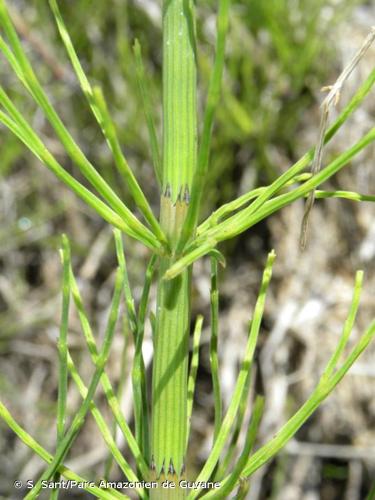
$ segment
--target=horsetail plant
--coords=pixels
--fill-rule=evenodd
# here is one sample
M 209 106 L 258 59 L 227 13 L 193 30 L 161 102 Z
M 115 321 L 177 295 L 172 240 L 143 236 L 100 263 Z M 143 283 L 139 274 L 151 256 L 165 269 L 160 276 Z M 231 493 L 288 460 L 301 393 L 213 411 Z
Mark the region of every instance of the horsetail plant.
M 0 402 L 0 416 L 19 438 L 48 464 L 25 498 L 32 499 L 40 494 L 43 482 L 62 477 L 80 482 L 88 493 L 103 500 L 129 497 L 105 484 L 89 482 L 64 466 L 64 460 L 73 445 L 88 412 L 92 414 L 111 456 L 127 479 L 135 485 L 133 493 L 142 498 L 225 498 L 237 489 L 239 499 L 246 495 L 248 478 L 280 450 L 331 392 L 371 341 L 375 333 L 374 320 L 340 365 L 358 309 L 363 273 L 357 272 L 352 305 L 339 343 L 311 396 L 270 441 L 253 452 L 264 403 L 262 396 L 256 396 L 248 425 L 245 416 L 250 395 L 253 360 L 276 252 L 269 253 L 249 329 L 243 360 L 228 408 L 223 407 L 219 375 L 218 336 L 218 266 L 226 262 L 217 247 L 220 242 L 237 236 L 285 206 L 301 199 L 340 197 L 357 201 L 375 201 L 375 196 L 346 191 L 325 191 L 317 188 L 350 163 L 357 154 L 375 140 L 375 127 L 325 167 L 320 169 L 322 146 L 330 141 L 370 91 L 375 81 L 374 69 L 329 129 L 323 128 L 317 151 L 313 148 L 268 186 L 257 188 L 222 206 L 198 224 L 206 171 L 210 164 L 210 148 L 215 112 L 218 105 L 225 57 L 225 42 L 229 26 L 230 0 L 218 0 L 216 52 L 206 102 L 201 133 L 198 141 L 196 16 L 194 0 L 163 0 L 163 110 L 162 141 L 158 140 L 152 115 L 139 41 L 134 44 L 136 71 L 149 134 L 156 186 L 160 186 L 160 217 L 154 213 L 122 150 L 116 127 L 101 89 L 91 84 L 83 69 L 59 9 L 57 0 L 49 0 L 55 21 L 83 93 L 113 156 L 113 160 L 143 218 L 141 223 L 88 159 L 62 121 L 35 74 L 12 22 L 5 0 L 0 0 L 0 50 L 18 79 L 44 114 L 69 157 L 89 183 L 88 189 L 60 164 L 0 85 L 0 121 L 50 170 L 113 227 L 118 265 L 111 308 L 102 347 L 97 346 L 71 264 L 68 238 L 64 235 L 62 244 L 63 284 L 62 320 L 58 345 L 59 365 L 56 451 L 51 455 L 16 422 L 4 405 Z M 199 315 L 195 325 L 192 356 L 189 369 L 189 344 L 191 317 L 192 263 L 205 255 L 211 255 L 211 327 L 210 358 L 215 406 L 213 445 L 206 462 L 191 486 L 186 461 L 203 318 Z M 135 348 L 132 370 L 134 433 L 122 414 L 120 403 L 106 372 L 106 365 L 121 307 L 122 296 Z M 151 252 L 140 303 L 136 307 L 129 281 L 121 233 L 142 242 Z M 74 305 L 95 370 L 87 387 L 77 371 L 69 349 L 69 310 Z M 150 289 L 157 274 L 157 303 L 155 315 L 151 310 L 154 350 L 150 399 L 142 349 Z M 136 465 L 135 470 L 124 456 L 95 401 L 97 385 L 102 387 L 109 407 Z M 69 377 L 77 387 L 83 401 L 70 424 L 66 424 L 66 397 Z M 307 169 L 315 157 L 319 156 L 311 173 Z M 246 437 L 240 452 L 242 429 Z M 165 481 L 169 481 L 170 490 L 164 490 Z M 56 488 L 50 498 L 59 497 Z

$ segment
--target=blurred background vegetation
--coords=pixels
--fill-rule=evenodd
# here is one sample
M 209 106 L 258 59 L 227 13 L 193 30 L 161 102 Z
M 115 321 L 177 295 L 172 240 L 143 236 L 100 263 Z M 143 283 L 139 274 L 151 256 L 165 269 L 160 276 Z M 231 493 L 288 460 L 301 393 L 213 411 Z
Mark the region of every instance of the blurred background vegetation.
M 322 86 L 332 83 L 375 21 L 375 7 L 370 0 L 249 0 L 233 2 L 223 93 L 217 117 L 205 199 L 204 213 L 257 185 L 268 183 L 316 142 Z M 349 302 L 355 268 L 374 271 L 375 243 L 374 208 L 366 204 L 330 200 L 319 202 L 313 212 L 310 247 L 302 256 L 298 251 L 298 236 L 303 204 L 288 208 L 225 246 L 229 264 L 221 280 L 221 350 L 224 402 L 231 392 L 265 252 L 273 245 L 279 257 L 258 356 L 258 383 L 268 399 L 260 440 L 267 438 L 306 397 L 335 342 Z M 56 396 L 56 343 L 60 303 L 60 265 L 58 253 L 61 232 L 66 232 L 72 241 L 74 262 L 94 326 L 101 331 L 111 292 L 109 284 L 115 261 L 110 229 L 53 177 L 13 136 L 0 128 L 0 393 L 28 431 L 52 450 Z M 157 212 L 159 195 L 150 160 L 151 155 L 136 76 L 132 47 L 135 37 L 141 44 L 155 118 L 160 135 L 161 111 L 161 2 L 146 0 L 94 2 L 86 0 L 67 0 L 59 4 L 85 70 L 93 82 L 102 85 L 128 159 Z M 374 368 L 370 363 L 373 350 L 279 458 L 255 476 L 249 499 L 363 499 L 369 492 L 374 471 L 375 441 Z M 131 208 L 132 202 L 76 81 L 60 41 L 47 2 L 14 0 L 8 3 L 31 60 L 48 93 L 83 150 Z M 13 499 L 8 477 L 31 478 L 38 475 L 42 463 L 2 428 L 0 439 L 0 496 Z M 207 344 L 204 336 L 192 446 L 191 474 L 204 458 L 209 444 L 212 419 Z M 50 148 L 76 177 L 80 175 L 67 158 L 40 111 L 36 109 L 4 61 L 0 62 L 0 80 Z M 200 104 L 202 108 L 212 62 L 216 2 L 211 0 L 197 3 L 198 19 Z M 70 459 L 71 465 L 97 479 L 102 474 L 103 444 L 93 447 L 94 426 L 89 418 Z M 374 184 L 373 145 L 331 185 L 368 193 Z M 354 142 L 373 122 L 375 109 L 373 96 L 346 126 L 326 154 L 328 158 Z M 195 266 L 195 300 L 192 310 L 209 316 L 209 271 L 205 260 Z M 148 251 L 126 239 L 132 284 L 138 298 Z M 373 295 L 375 274 L 367 271 L 358 328 L 362 330 L 374 313 Z M 73 317 L 70 339 L 84 376 L 91 372 L 77 322 Z M 353 76 L 342 97 L 343 103 L 372 67 L 375 53 L 372 49 Z M 110 369 L 115 382 L 119 379 L 122 351 L 130 361 L 133 346 L 123 349 L 123 338 L 117 340 Z M 131 391 L 125 385 L 123 400 L 127 415 L 131 407 Z M 79 400 L 73 389 L 69 397 L 72 412 Z

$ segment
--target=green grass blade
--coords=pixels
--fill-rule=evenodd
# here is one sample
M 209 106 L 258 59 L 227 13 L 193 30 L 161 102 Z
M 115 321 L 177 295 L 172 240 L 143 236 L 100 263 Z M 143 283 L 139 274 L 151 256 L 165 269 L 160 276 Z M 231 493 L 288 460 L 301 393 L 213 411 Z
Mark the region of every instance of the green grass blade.
M 147 479 L 149 473 L 148 466 L 130 429 L 121 411 L 121 407 L 113 389 L 112 385 L 108 376 L 104 370 L 100 381 L 104 391 L 107 400 L 116 421 L 136 461 L 138 467 L 142 475 L 143 479 Z M 95 340 L 90 325 L 77 284 L 77 283 L 71 268 L 70 276 L 72 295 L 74 301 L 85 338 L 92 360 L 96 365 L 98 357 L 98 351 Z
M 196 320 L 195 325 L 193 336 L 193 348 L 188 379 L 188 397 L 187 420 L 187 445 L 190 436 L 191 422 L 196 380 L 199 363 L 199 351 L 201 334 L 202 330 L 203 320 L 203 316 L 199 315 Z
M 210 146 L 215 112 L 220 98 L 221 83 L 224 66 L 226 36 L 229 24 L 229 16 L 230 0 L 220 0 L 217 21 L 217 32 L 216 51 L 214 65 L 210 80 L 205 111 L 203 121 L 203 127 L 198 154 L 197 167 L 194 175 L 188 212 L 183 228 L 178 248 L 181 251 L 192 234 L 197 223 L 200 204 L 205 182 L 205 178 L 208 166 Z
M 86 396 L 81 405 L 64 437 L 57 448 L 56 453 L 51 463 L 34 486 L 32 490 L 25 496 L 25 500 L 30 500 L 36 498 L 39 494 L 42 488 L 43 481 L 48 481 L 55 473 L 67 454 L 85 421 L 86 414 L 89 411 L 91 402 L 94 396 L 106 363 L 108 358 L 111 345 L 113 339 L 119 311 L 121 294 L 122 290 L 123 274 L 122 270 L 119 268 L 116 274 L 114 293 L 109 317 L 102 348 L 97 359 L 96 368 L 88 388 Z
M 197 482 L 204 481 L 208 481 L 218 461 L 236 417 L 249 372 L 252 366 L 252 362 L 256 346 L 265 304 L 266 295 L 272 274 L 272 268 L 275 258 L 275 253 L 273 251 L 269 253 L 258 297 L 256 303 L 250 329 L 244 357 L 233 394 L 227 411 L 221 426 L 218 436 L 202 470 L 196 480 Z M 197 497 L 201 491 L 199 487 L 187 497 L 192 500 Z
M 70 296 L 70 284 L 69 280 L 70 260 L 70 253 L 69 242 L 64 234 L 62 240 L 62 248 L 61 252 L 63 267 L 62 300 L 62 307 L 60 327 L 60 333 L 58 343 L 59 365 L 58 392 L 57 415 L 57 447 L 60 445 L 64 435 L 66 416 L 67 393 L 68 387 L 68 351 L 67 342 Z M 57 488 L 51 492 L 51 500 L 56 500 L 59 495 L 59 489 Z M 57 482 L 60 476 L 58 472 L 53 479 Z
M 33 438 L 17 423 L 2 402 L 0 402 L 0 417 L 7 425 L 18 437 L 22 442 L 32 450 L 43 460 L 47 463 L 51 463 L 54 457 L 50 454 Z M 113 489 L 102 489 L 94 485 L 88 480 L 80 476 L 61 464 L 58 468 L 59 473 L 68 480 L 76 481 L 85 485 L 84 490 L 100 499 L 107 500 L 112 500 L 117 499 L 121 500 L 128 499 L 129 497 Z
M 132 213 L 124 204 L 117 195 L 96 170 L 86 157 L 64 125 L 51 103 L 38 80 L 24 51 L 8 12 L 4 0 L 0 0 L 0 25 L 4 30 L 7 36 L 15 57 L 8 60 L 11 65 L 16 61 L 16 65 L 13 68 L 18 77 L 21 70 L 22 76 L 20 79 L 44 113 L 71 159 L 78 167 L 82 173 L 97 191 L 108 203 L 112 208 L 133 230 L 137 234 L 144 235 L 148 230 Z M 3 52 L 6 58 L 9 54 L 9 51 Z
M 160 187 L 162 184 L 162 168 L 161 157 L 158 138 L 157 139 L 156 128 L 154 122 L 151 103 L 149 94 L 147 90 L 147 85 L 144 67 L 142 59 L 141 47 L 138 39 L 135 39 L 134 46 L 133 48 L 136 66 L 136 74 L 141 97 L 148 130 L 153 164 L 156 177 Z
M 128 480 L 135 482 L 140 481 L 132 469 L 118 448 L 109 428 L 108 427 L 102 414 L 93 401 L 90 403 L 90 410 L 94 418 L 100 432 L 111 454 Z M 68 358 L 68 366 L 70 374 L 84 400 L 87 396 L 88 390 L 80 377 L 73 361 L 69 353 Z M 146 494 L 141 490 L 137 492 L 142 498 L 146 498 Z
M 214 434 L 213 441 L 216 441 L 222 421 L 222 404 L 219 369 L 218 350 L 218 335 L 219 313 L 219 303 L 218 278 L 218 263 L 216 257 L 211 257 L 211 287 L 210 294 L 211 316 L 211 326 L 210 353 L 209 359 L 210 359 L 211 374 L 213 387 L 214 403 Z
M 263 414 L 264 404 L 264 397 L 258 396 L 255 401 L 252 417 L 246 434 L 246 438 L 242 453 L 236 462 L 236 464 L 232 472 L 228 477 L 223 485 L 216 490 L 212 490 L 201 497 L 207 499 L 218 499 L 227 498 L 228 496 L 234 488 L 242 473 L 244 468 L 248 462 L 249 456 L 254 445 L 256 438 L 261 418 Z

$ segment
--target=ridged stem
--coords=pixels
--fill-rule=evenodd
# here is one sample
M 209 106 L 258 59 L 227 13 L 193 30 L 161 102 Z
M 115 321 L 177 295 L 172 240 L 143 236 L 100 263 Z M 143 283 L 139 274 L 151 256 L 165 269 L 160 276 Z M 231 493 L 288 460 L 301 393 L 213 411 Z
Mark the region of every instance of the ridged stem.
M 189 0 L 164 0 L 163 11 L 163 192 L 170 191 L 172 201 L 175 202 L 180 194 L 188 201 L 196 160 L 197 121 L 196 114 L 196 76 L 195 43 L 193 2 Z
M 190 316 L 190 270 L 186 270 L 177 278 L 167 282 L 161 278 L 177 257 L 175 251 L 185 219 L 190 198 L 191 185 L 196 163 L 197 120 L 196 115 L 196 74 L 194 21 L 193 2 L 189 0 L 164 0 L 163 9 L 163 188 L 160 222 L 163 230 L 167 237 L 171 251 L 169 255 L 161 259 L 159 275 L 154 343 L 152 422 L 152 476 L 160 481 L 166 479 L 177 482 L 183 476 L 187 433 L 187 385 L 188 351 Z M 176 485 L 176 489 L 164 490 L 160 488 L 151 492 L 151 498 L 185 498 L 185 492 Z

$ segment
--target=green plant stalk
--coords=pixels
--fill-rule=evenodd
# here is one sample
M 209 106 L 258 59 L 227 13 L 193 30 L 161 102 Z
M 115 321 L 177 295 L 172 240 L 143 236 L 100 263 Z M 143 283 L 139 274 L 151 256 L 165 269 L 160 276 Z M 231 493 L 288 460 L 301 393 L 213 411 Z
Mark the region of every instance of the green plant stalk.
M 196 161 L 196 143 L 197 129 L 196 106 L 196 71 L 195 48 L 194 7 L 192 0 L 165 0 L 163 6 L 163 175 L 160 224 L 167 237 L 171 251 L 169 255 L 161 258 L 158 281 L 157 304 L 154 339 L 154 354 L 152 392 L 152 437 L 151 441 L 152 461 L 152 477 L 159 479 L 166 477 L 177 479 L 183 474 L 187 432 L 187 416 L 188 398 L 187 383 L 190 313 L 190 297 L 191 287 L 190 270 L 186 270 L 177 278 L 168 282 L 162 279 L 165 272 L 175 260 L 175 251 L 186 215 L 190 198 L 191 187 Z M 170 491 L 168 498 L 182 498 L 186 495 L 183 490 Z M 163 493 L 156 490 L 150 493 L 152 498 L 157 498 Z

